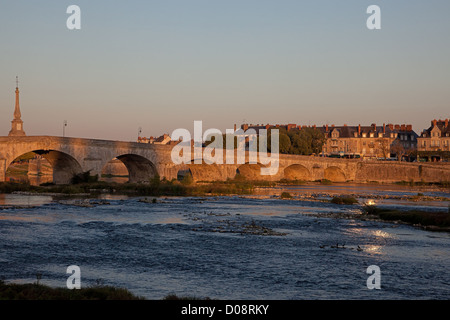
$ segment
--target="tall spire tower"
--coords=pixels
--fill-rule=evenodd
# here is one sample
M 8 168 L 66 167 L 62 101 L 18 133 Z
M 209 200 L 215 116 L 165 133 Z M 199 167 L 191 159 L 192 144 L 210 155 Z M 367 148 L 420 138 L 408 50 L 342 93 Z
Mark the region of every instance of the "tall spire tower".
M 21 114 L 19 100 L 19 98 L 18 77 L 16 75 L 16 89 L 15 93 L 16 93 L 15 103 L 14 118 L 12 121 L 12 128 L 10 132 L 9 131 L 9 136 L 26 136 L 26 135 L 23 129 L 23 122 L 21 119 Z

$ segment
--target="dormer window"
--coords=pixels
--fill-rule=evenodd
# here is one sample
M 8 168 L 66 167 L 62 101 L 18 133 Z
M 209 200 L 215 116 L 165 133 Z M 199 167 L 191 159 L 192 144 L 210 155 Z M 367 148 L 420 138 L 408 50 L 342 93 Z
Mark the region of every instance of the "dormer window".
M 332 133 L 332 138 L 338 138 L 339 136 L 339 132 L 336 130 L 335 129 Z
M 363 133 L 362 136 L 364 138 L 366 138 L 366 133 Z

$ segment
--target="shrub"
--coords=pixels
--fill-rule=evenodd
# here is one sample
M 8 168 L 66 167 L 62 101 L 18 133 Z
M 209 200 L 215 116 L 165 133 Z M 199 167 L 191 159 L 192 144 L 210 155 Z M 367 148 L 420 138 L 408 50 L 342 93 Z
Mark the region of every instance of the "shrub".
M 143 300 L 144 298 L 136 296 L 126 289 L 109 286 L 100 286 L 85 288 L 78 290 L 72 290 L 65 288 L 54 288 L 39 284 L 6 284 L 2 281 L 0 284 L 0 300 Z
M 327 179 L 324 179 L 320 180 L 320 183 L 325 185 L 329 185 L 332 184 L 332 181 Z
M 245 181 L 247 180 L 245 176 L 239 173 L 237 173 L 234 178 L 235 181 L 240 182 Z
M 358 203 L 358 200 L 353 197 L 347 196 L 343 196 L 339 197 L 334 197 L 331 199 L 331 203 L 338 204 L 350 205 Z
M 292 199 L 292 197 L 290 193 L 288 192 L 282 192 L 280 196 L 281 199 Z
M 192 175 L 188 174 L 186 174 L 181 181 L 182 184 L 185 185 L 190 185 L 194 182 L 193 181 Z
M 92 176 L 90 174 L 90 170 L 88 171 L 77 174 L 74 175 L 71 180 L 71 184 L 91 183 L 98 182 L 98 175 Z
M 150 183 L 151 185 L 156 187 L 160 186 L 161 182 L 160 176 L 159 175 L 155 175 L 150 181 Z

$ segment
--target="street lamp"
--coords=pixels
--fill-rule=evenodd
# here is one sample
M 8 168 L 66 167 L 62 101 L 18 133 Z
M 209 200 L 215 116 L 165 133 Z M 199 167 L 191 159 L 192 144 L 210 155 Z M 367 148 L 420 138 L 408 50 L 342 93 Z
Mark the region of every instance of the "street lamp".
M 63 123 L 63 137 L 65 137 L 65 128 L 67 125 L 67 120 L 64 120 Z

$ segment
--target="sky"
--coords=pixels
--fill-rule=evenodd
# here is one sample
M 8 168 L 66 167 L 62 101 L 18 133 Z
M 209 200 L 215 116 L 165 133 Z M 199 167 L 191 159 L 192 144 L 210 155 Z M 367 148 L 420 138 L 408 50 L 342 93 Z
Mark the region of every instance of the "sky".
M 141 129 L 141 136 L 158 136 L 182 127 L 192 131 L 195 119 L 203 121 L 203 129 L 214 128 L 224 131 L 242 123 L 265 124 L 335 125 L 408 124 L 418 133 L 429 127 L 431 119 L 450 118 L 450 1 L 446 0 L 206 0 L 133 0 L 124 1 L 89 0 L 0 0 L 0 135 L 6 136 L 10 130 L 14 107 L 15 77 L 19 76 L 20 102 L 25 132 L 29 135 L 63 135 L 63 121 L 67 121 L 66 136 L 127 141 L 135 141 Z M 381 30 L 368 30 L 366 22 L 370 15 L 366 11 L 371 4 L 381 7 Z M 81 30 L 69 30 L 65 23 L 70 16 L 66 11 L 71 4 L 81 8 Z

